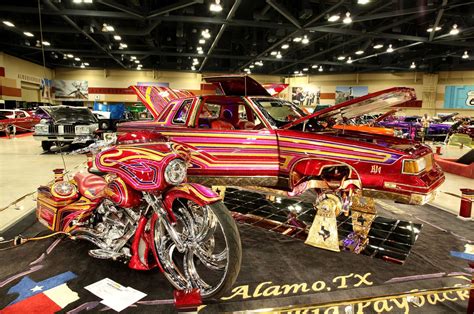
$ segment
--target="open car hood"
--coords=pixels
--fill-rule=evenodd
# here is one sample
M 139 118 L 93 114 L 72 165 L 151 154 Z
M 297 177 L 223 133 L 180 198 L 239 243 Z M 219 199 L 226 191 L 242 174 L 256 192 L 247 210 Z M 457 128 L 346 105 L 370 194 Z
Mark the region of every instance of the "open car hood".
M 193 93 L 185 90 L 172 89 L 168 87 L 154 86 L 129 86 L 136 94 L 141 101 L 146 107 L 153 116 L 156 119 L 169 101 L 176 99 L 189 97 L 193 97 L 195 95 Z
M 299 124 L 310 119 L 315 118 L 320 120 L 327 119 L 334 119 L 342 122 L 347 119 L 352 119 L 371 112 L 388 108 L 394 106 L 398 106 L 406 102 L 417 99 L 413 88 L 399 87 L 395 87 L 373 93 L 344 102 L 321 110 L 284 125 L 282 128 L 286 129 Z
M 207 77 L 203 78 L 207 83 L 211 83 L 215 85 L 222 93 L 227 96 L 271 96 L 265 88 L 259 83 L 250 77 L 246 75 L 228 75 L 230 76 L 225 76 Z

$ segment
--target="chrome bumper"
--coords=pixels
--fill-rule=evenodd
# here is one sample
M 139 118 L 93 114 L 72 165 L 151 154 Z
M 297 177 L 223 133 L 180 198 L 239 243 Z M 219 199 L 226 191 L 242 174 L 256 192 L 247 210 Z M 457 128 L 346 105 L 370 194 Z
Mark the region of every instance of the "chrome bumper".
M 49 134 L 45 135 L 41 134 L 41 135 L 34 134 L 33 136 L 35 140 L 42 141 L 66 142 L 77 143 L 84 143 L 88 141 L 94 140 L 94 136 L 92 135 L 76 135 L 70 134 L 72 135 L 62 134 L 59 135 L 55 134 Z
M 363 189 L 363 196 L 375 198 L 380 199 L 389 199 L 401 203 L 415 205 L 423 205 L 435 199 L 437 195 L 438 191 L 437 189 L 427 194 L 420 194 L 414 193 L 410 195 L 401 194 L 393 192 L 382 191 L 367 189 Z

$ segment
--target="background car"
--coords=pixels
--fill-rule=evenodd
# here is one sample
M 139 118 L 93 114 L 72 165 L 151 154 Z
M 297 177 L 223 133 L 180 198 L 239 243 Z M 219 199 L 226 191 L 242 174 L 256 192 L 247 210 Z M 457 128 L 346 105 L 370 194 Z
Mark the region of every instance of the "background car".
M 40 120 L 40 118 L 33 116 L 26 111 L 17 109 L 0 109 L 0 132 L 14 133 L 19 132 L 27 132 L 32 131 L 34 127 Z

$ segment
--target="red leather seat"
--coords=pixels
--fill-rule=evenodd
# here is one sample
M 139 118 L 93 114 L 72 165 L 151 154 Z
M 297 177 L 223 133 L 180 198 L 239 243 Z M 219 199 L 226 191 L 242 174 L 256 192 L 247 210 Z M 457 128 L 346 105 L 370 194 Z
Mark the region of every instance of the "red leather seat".
M 214 129 L 224 129 L 231 130 L 235 129 L 232 123 L 222 120 L 215 120 L 211 122 L 211 128 Z
M 252 122 L 245 120 L 240 120 L 238 123 L 238 128 L 244 130 L 252 130 L 255 126 L 256 125 Z
M 87 173 L 75 173 L 74 179 L 77 183 L 80 194 L 92 200 L 103 196 L 102 193 L 107 183 L 102 177 L 93 174 Z

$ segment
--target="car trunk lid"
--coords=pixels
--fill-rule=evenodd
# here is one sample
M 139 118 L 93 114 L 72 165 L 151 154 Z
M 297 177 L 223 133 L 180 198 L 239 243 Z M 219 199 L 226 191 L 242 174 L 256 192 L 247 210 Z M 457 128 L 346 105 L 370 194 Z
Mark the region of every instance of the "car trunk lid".
M 225 76 L 205 77 L 204 80 L 209 83 L 211 83 L 218 88 L 221 93 L 227 96 L 270 96 L 269 92 L 259 83 L 250 77 L 246 75 L 228 75 L 230 76 Z

